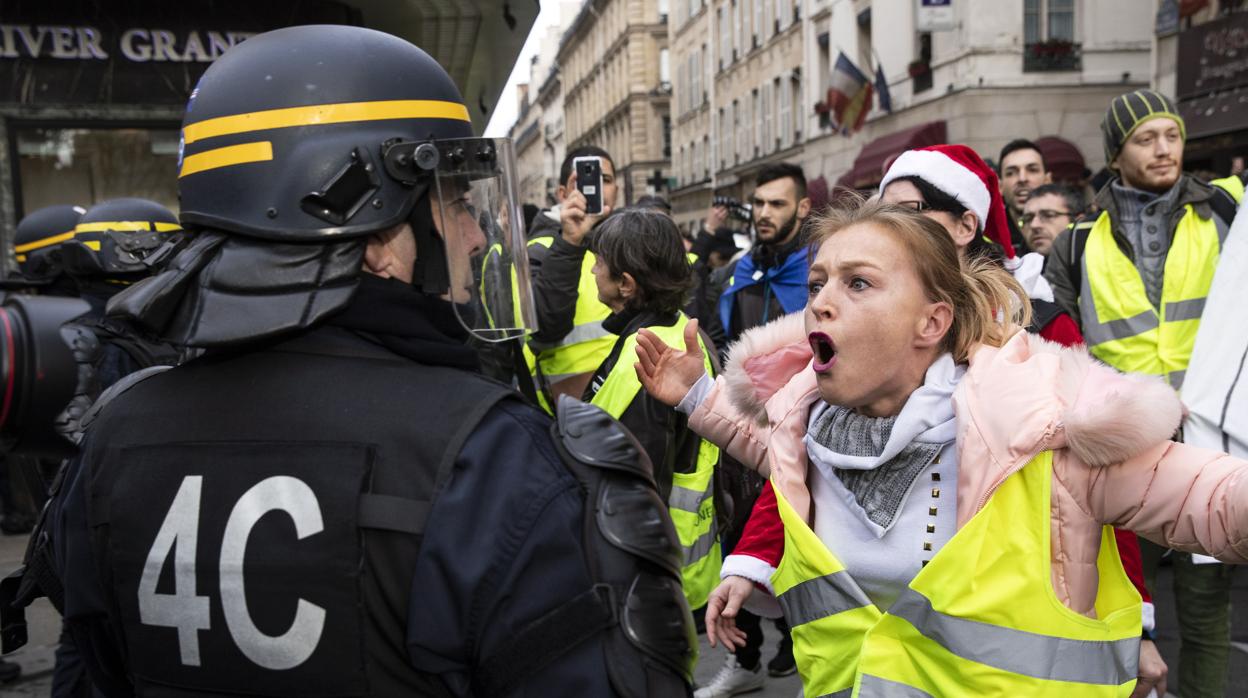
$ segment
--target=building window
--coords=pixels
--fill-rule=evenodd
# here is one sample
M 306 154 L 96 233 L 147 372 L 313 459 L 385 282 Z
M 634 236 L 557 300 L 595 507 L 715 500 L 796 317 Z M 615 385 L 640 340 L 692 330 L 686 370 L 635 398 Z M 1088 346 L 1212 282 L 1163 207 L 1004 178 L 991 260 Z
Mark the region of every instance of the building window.
M 657 5 L 658 8 L 659 22 L 662 23 L 667 21 L 669 12 L 669 0 L 658 0 Z
M 710 143 L 709 136 L 704 136 L 702 146 L 701 157 L 696 161 L 696 165 L 702 173 L 702 179 L 710 179 Z
M 752 47 L 757 48 L 762 42 L 765 35 L 764 20 L 764 10 L 767 0 L 752 0 L 754 11 L 754 23 L 752 37 Z
M 688 103 L 688 108 L 691 110 L 696 108 L 702 104 L 702 76 L 701 53 L 698 51 L 693 51 L 690 57 L 690 85 Z
M 671 119 L 669 115 L 664 115 L 662 118 L 662 136 L 663 150 L 662 154 L 663 158 L 671 158 Z
M 741 153 L 740 142 L 740 111 L 737 100 L 733 100 L 730 106 L 730 111 L 732 116 L 731 121 L 732 130 L 730 135 L 735 135 L 735 140 L 731 138 L 726 138 L 726 142 L 732 141 L 734 144 L 732 161 L 734 165 L 740 162 Z
M 775 81 L 775 88 L 779 94 L 780 102 L 778 120 L 779 118 L 779 136 L 781 149 L 788 148 L 792 143 L 792 90 L 778 77 Z
M 773 135 L 773 93 L 772 84 L 768 82 L 763 85 L 761 100 L 763 104 L 762 125 L 762 141 L 761 148 L 764 155 L 773 151 L 775 143 Z
M 872 61 L 872 11 L 870 6 L 858 14 L 856 19 L 857 27 L 857 65 L 870 67 Z
M 729 120 L 725 111 L 722 107 L 719 111 L 718 145 L 718 165 L 721 170 L 726 167 L 727 159 L 727 153 L 729 138 Z
M 670 90 L 671 86 L 670 63 L 670 59 L 669 48 L 661 48 L 659 56 L 659 79 L 661 88 Z
M 759 89 L 754 89 L 752 93 L 753 109 L 755 118 L 753 123 L 754 139 L 755 143 L 754 148 L 754 155 L 756 157 L 766 152 L 765 138 L 763 132 L 763 120 L 764 110 Z
M 740 127 L 738 133 L 739 144 L 738 149 L 741 154 L 742 161 L 749 161 L 753 156 L 752 138 L 753 132 L 751 117 L 752 113 L 752 107 L 750 99 L 748 95 L 744 95 L 741 102 L 741 109 L 742 113 Z
M 717 10 L 718 21 L 720 28 L 720 38 L 721 42 L 719 59 L 718 61 L 719 69 L 722 70 L 729 64 L 731 53 L 731 41 L 730 20 L 728 15 L 724 11 L 724 7 Z
M 774 20 L 774 32 L 778 34 L 786 24 L 786 10 L 787 0 L 775 0 L 773 20 Z
M 790 80 L 790 86 L 792 93 L 791 104 L 796 106 L 802 104 L 802 89 L 801 74 L 800 69 L 795 69 Z M 804 116 L 801 108 L 792 108 L 793 143 L 800 143 L 801 139 L 801 127 Z
M 68 201 L 84 206 L 119 197 L 138 197 L 152 200 L 178 212 L 177 184 L 179 132 L 175 123 L 166 128 L 111 128 L 95 126 L 91 128 L 18 126 L 14 131 L 16 142 L 16 172 L 21 195 L 20 214 Z
M 931 66 L 932 44 L 932 34 L 924 32 L 918 35 L 918 58 L 909 65 L 909 73 L 912 78 L 912 91 L 916 94 L 932 88 L 933 80 Z
M 732 60 L 735 62 L 740 54 L 740 48 L 742 45 L 742 13 L 741 2 L 738 0 L 733 0 L 732 4 L 733 22 L 733 27 Z
M 707 95 L 703 83 L 703 72 L 706 67 L 709 67 L 709 59 L 708 46 L 703 43 L 697 62 L 697 90 L 695 98 L 698 105 L 707 103 Z
M 1024 38 L 1026 43 L 1034 43 L 1043 41 L 1062 40 L 1071 42 L 1075 41 L 1075 15 L 1074 0 L 1024 0 Z
M 1061 71 L 1081 70 L 1081 46 L 1076 41 L 1074 0 L 1024 0 L 1024 72 Z

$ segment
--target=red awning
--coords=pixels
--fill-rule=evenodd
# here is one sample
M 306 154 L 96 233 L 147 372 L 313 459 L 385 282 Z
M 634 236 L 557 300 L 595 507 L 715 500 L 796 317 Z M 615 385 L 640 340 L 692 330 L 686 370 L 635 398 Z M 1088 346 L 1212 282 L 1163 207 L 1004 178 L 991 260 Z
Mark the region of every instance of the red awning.
M 882 179 L 886 169 L 899 154 L 911 149 L 945 143 L 947 138 L 946 123 L 942 120 L 927 123 L 880 137 L 870 142 L 863 147 L 849 171 L 838 180 L 837 186 L 852 189 L 866 189 L 876 187 Z
M 1051 173 L 1053 181 L 1059 183 L 1070 183 L 1081 182 L 1089 176 L 1084 158 L 1078 148 L 1072 143 L 1057 136 L 1046 136 L 1033 141 L 1040 150 Z

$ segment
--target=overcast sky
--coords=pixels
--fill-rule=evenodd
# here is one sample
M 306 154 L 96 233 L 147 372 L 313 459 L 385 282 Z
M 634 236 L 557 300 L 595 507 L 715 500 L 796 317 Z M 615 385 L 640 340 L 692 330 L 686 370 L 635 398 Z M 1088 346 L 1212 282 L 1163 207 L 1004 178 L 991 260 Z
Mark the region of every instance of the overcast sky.
M 505 137 L 517 117 L 516 85 L 529 80 L 530 60 L 537 50 L 539 41 L 545 34 L 547 27 L 559 23 L 559 0 L 541 0 L 541 8 L 523 48 L 518 57 L 495 110 L 486 128 L 485 137 Z

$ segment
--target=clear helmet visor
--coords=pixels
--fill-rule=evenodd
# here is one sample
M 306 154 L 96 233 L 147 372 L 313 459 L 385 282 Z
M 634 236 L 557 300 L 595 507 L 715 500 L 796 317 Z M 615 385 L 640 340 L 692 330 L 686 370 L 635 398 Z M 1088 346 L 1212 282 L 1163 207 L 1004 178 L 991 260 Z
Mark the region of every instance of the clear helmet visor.
M 437 141 L 438 158 L 432 194 L 433 219 L 443 237 L 450 286 L 448 294 L 460 323 L 478 339 L 488 342 L 500 342 L 524 337 L 537 330 L 536 313 L 531 291 L 524 222 L 515 179 L 514 151 L 509 139 L 471 138 Z

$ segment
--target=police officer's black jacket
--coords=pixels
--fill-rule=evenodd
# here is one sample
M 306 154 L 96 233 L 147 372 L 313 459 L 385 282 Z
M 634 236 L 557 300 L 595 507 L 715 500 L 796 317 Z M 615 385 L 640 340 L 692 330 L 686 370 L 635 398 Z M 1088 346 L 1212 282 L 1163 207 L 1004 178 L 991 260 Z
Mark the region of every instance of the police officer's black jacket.
M 201 695 L 212 691 L 284 695 L 463 695 L 480 690 L 468 672 L 511 642 L 519 629 L 593 585 L 585 561 L 582 494 L 557 452 L 546 416 L 514 399 L 503 387 L 469 372 L 476 358 L 462 343 L 451 309 L 399 283 L 368 277 L 348 309 L 317 329 L 261 348 L 200 358 L 140 382 L 114 398 L 89 428 L 82 453 L 70 466 L 48 521 L 59 575 L 66 585 L 65 614 L 98 688 L 110 695 Z M 550 662 L 507 695 L 545 695 L 553 685 L 564 695 L 612 696 L 602 643 L 588 640 Z M 441 474 L 443 489 L 426 502 Z

